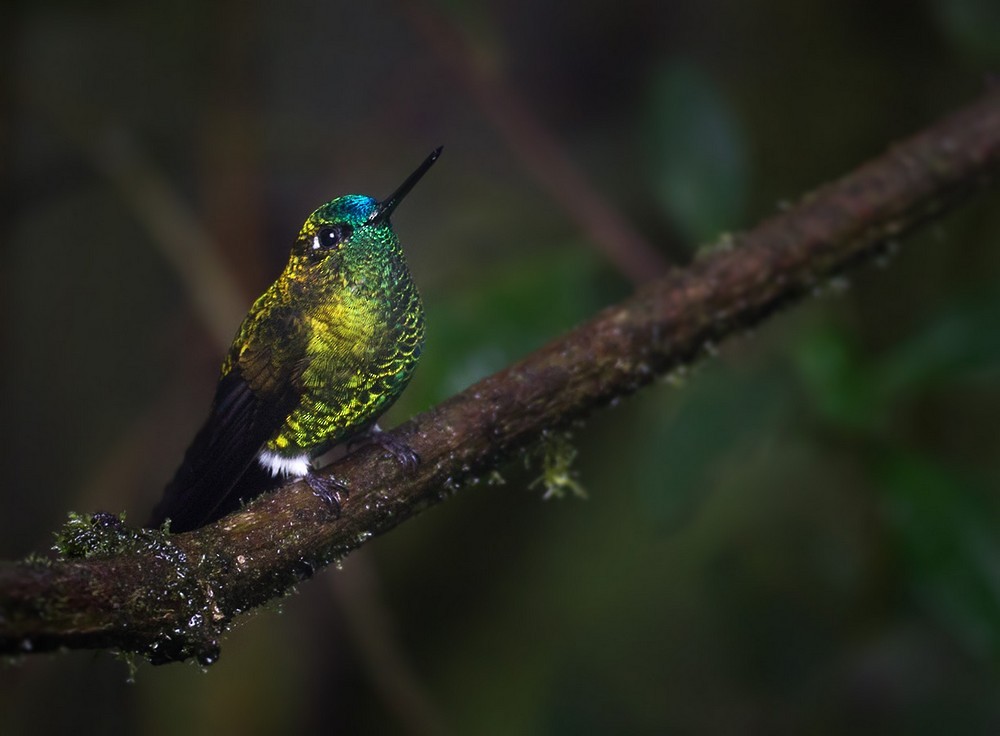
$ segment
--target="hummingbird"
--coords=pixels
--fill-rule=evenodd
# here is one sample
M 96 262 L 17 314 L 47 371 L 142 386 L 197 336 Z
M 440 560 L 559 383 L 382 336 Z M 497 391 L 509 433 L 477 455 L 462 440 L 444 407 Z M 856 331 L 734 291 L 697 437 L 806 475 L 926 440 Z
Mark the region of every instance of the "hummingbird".
M 316 475 L 313 462 L 333 447 L 367 438 L 382 445 L 406 466 L 413 467 L 420 460 L 408 446 L 378 434 L 377 420 L 405 390 L 424 345 L 424 309 L 389 217 L 439 157 L 443 147 L 439 147 L 384 201 L 357 194 L 338 197 L 316 209 L 306 220 L 292 246 L 288 263 L 276 281 L 254 302 L 222 363 L 221 374 L 207 420 L 195 437 L 147 526 L 159 527 L 169 518 L 171 533 L 196 529 L 225 515 L 285 477 L 300 477 L 338 512 L 347 490 L 337 479 Z

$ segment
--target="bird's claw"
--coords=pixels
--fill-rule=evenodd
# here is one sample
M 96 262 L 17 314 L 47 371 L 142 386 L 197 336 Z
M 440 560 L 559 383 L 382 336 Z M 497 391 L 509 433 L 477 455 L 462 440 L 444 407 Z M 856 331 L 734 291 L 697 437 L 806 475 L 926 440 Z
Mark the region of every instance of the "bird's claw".
M 420 457 L 410 446 L 401 440 L 397 439 L 394 435 L 383 433 L 376 433 L 371 440 L 372 442 L 391 454 L 404 469 L 410 472 L 414 471 L 420 462 Z
M 397 462 L 408 472 L 414 471 L 420 462 L 420 456 L 408 444 L 391 434 L 382 431 L 376 424 L 365 433 L 348 441 L 347 446 L 349 451 L 364 445 L 376 445 L 392 455 Z
M 335 519 L 340 517 L 343 503 L 349 496 L 348 486 L 330 475 L 320 475 L 310 472 L 305 477 L 305 481 L 312 491 L 314 495 L 326 502 L 333 512 Z

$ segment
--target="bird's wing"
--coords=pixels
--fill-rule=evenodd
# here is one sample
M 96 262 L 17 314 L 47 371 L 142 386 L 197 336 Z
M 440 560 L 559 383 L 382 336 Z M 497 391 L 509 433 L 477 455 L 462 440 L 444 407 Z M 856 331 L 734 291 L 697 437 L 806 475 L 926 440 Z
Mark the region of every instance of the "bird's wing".
M 169 517 L 173 533 L 190 530 L 214 521 L 235 506 L 230 494 L 264 445 L 282 424 L 299 399 L 300 389 L 294 379 L 297 341 L 302 333 L 293 313 L 276 313 L 270 316 L 270 329 L 253 331 L 227 374 L 220 380 L 208 419 L 195 437 L 174 477 L 154 511 L 148 526 L 158 527 Z
M 210 415 L 195 437 L 173 479 L 166 488 L 162 499 L 154 511 L 149 526 L 158 526 L 170 517 L 171 531 L 178 532 L 194 529 L 218 518 L 217 510 L 224 505 L 235 484 L 253 462 L 260 449 L 280 425 L 294 405 L 294 394 L 284 401 L 271 396 L 264 401 L 254 393 L 238 368 L 234 369 L 220 380 Z

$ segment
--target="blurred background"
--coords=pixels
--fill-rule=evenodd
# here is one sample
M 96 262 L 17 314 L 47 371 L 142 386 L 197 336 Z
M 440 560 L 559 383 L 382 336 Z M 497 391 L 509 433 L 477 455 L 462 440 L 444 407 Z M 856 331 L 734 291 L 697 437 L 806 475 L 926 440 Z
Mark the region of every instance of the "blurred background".
M 1000 64 L 1000 7 L 992 0 L 575 3 L 415 1 L 146 3 L 41 1 L 0 5 L 0 429 L 4 475 L 0 509 L 0 554 L 8 559 L 46 550 L 68 511 L 126 511 L 131 522 L 143 521 L 208 408 L 222 355 L 247 307 L 283 267 L 292 238 L 311 209 L 341 193 L 387 194 L 439 143 L 445 155 L 393 217 L 428 309 L 428 349 L 411 386 L 387 419 L 394 425 L 528 352 L 725 232 L 741 230 L 980 94 Z M 590 497 L 542 501 L 539 461 L 500 468 L 505 484 L 470 487 L 301 585 L 297 593 L 237 622 L 215 667 L 127 665 L 109 654 L 80 652 L 27 658 L 0 667 L 0 730 L 4 735 L 77 732 L 171 734 L 310 732 L 432 734 L 998 733 L 1000 721 L 1000 202 L 994 191 L 891 248 L 885 259 L 836 281 L 693 369 L 595 415 L 573 431 L 577 478 Z

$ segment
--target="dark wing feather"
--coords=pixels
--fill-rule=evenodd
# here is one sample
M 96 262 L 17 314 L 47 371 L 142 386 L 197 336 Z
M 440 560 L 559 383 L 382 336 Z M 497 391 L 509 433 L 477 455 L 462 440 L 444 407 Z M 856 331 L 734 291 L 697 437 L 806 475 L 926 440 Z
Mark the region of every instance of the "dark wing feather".
M 194 439 L 172 481 L 166 488 L 162 499 L 154 510 L 149 526 L 158 526 L 170 517 L 171 531 L 178 532 L 193 529 L 213 521 L 232 508 L 225 503 L 234 487 L 247 470 L 264 444 L 280 425 L 294 405 L 296 397 L 291 391 L 287 397 L 271 395 L 262 401 L 244 379 L 239 368 L 235 367 L 220 380 L 209 417 Z

